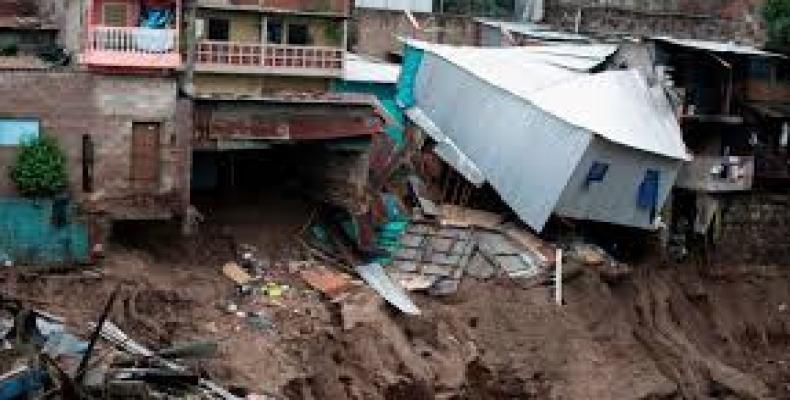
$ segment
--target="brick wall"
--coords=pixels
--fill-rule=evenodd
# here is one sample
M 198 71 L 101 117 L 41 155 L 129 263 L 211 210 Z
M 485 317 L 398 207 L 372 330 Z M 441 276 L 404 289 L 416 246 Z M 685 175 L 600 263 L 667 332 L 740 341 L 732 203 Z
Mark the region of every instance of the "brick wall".
M 355 9 L 352 17 L 353 25 L 351 29 L 354 33 L 352 40 L 352 50 L 359 53 L 368 55 L 383 59 L 390 53 L 400 53 L 402 46 L 397 37 L 415 37 L 415 33 L 405 15 L 402 11 L 363 9 Z M 425 29 L 417 34 L 417 38 L 432 42 L 459 45 L 473 45 L 475 41 L 475 25 L 470 17 L 419 13 L 413 14 L 421 27 Z
M 713 254 L 715 261 L 722 263 L 778 264 L 787 265 L 790 261 L 790 195 L 760 194 L 749 194 L 727 195 L 720 198 L 722 210 L 721 237 Z
M 734 40 L 739 42 L 759 44 L 765 39 L 759 15 L 760 0 L 546 0 L 546 21 L 554 26 L 569 30 L 574 28 L 578 11 L 582 9 L 581 30 L 585 32 L 604 33 L 629 33 L 639 35 L 669 35 L 680 37 L 715 40 Z
M 77 72 L 21 71 L 2 71 L 0 75 L 0 116 L 38 118 L 45 132 L 57 137 L 68 156 L 71 192 L 86 210 L 108 213 L 115 218 L 144 218 L 148 216 L 162 216 L 183 210 L 183 193 L 186 188 L 184 174 L 189 172 L 184 166 L 188 163 L 190 128 L 178 129 L 176 118 L 177 96 L 175 79 L 160 77 L 102 75 Z M 160 122 L 162 127 L 161 144 L 161 172 L 159 186 L 146 194 L 131 189 L 129 181 L 131 157 L 130 152 L 133 122 Z M 82 178 L 83 164 L 82 135 L 90 135 L 94 144 L 95 157 L 92 193 L 84 193 Z M 0 173 L 0 195 L 9 196 L 16 194 L 5 173 Z M 16 151 L 12 147 L 0 150 L 0 163 L 11 166 Z

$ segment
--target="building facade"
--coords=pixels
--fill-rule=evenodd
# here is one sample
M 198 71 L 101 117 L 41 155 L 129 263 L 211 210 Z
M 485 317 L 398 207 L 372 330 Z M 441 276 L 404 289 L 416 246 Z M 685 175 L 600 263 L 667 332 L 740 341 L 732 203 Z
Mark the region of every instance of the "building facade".
M 27 139 L 44 135 L 55 138 L 67 157 L 69 185 L 63 193 L 79 211 L 80 219 L 88 228 L 91 245 L 101 244 L 105 239 L 114 220 L 160 220 L 183 216 L 189 204 L 189 171 L 191 127 L 191 102 L 178 97 L 177 73 L 181 66 L 179 31 L 181 8 L 180 1 L 135 0 L 123 1 L 52 2 L 16 2 L 15 7 L 6 7 L 5 28 L 0 28 L 0 41 L 6 49 L 0 57 L 0 128 L 3 132 L 0 159 L 5 167 L 13 165 L 19 146 Z M 0 194 L 6 198 L 19 196 L 7 173 L 0 174 Z M 56 256 L 48 257 L 46 261 L 57 260 Z M 8 29 L 9 21 L 17 24 Z

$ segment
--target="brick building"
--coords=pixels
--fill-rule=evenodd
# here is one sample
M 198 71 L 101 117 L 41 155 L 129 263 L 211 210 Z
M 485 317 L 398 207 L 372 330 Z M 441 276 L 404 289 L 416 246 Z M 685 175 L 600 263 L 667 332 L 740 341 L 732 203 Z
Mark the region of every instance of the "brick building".
M 189 204 L 189 165 L 191 129 L 191 101 L 178 98 L 176 70 L 181 64 L 178 42 L 179 1 L 132 0 L 119 2 L 89 1 L 80 9 L 80 2 L 54 2 L 41 0 L 9 2 L 14 7 L 0 7 L 6 13 L 4 21 L 16 23 L 12 30 L 0 28 L 0 39 L 4 38 L 9 49 L 0 59 L 0 128 L 4 129 L 0 160 L 3 166 L 11 165 L 23 136 L 51 135 L 57 139 L 67 155 L 70 198 L 90 223 L 92 242 L 101 242 L 111 221 L 168 219 L 183 215 Z M 16 197 L 15 189 L 4 172 L 0 177 L 0 196 Z M 151 21 L 155 13 L 159 20 Z
M 647 36 L 658 35 L 669 35 L 677 37 L 714 40 L 731 40 L 753 44 L 763 43 L 764 35 L 759 10 L 762 0 L 545 0 L 545 21 L 554 27 L 572 31 L 577 29 L 582 32 L 601 34 L 626 34 Z

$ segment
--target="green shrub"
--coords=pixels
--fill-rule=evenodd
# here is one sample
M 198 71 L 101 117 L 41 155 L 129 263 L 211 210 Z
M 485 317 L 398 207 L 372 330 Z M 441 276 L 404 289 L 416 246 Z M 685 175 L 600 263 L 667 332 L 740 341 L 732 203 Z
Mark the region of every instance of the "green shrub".
M 767 0 L 763 6 L 762 10 L 762 15 L 766 25 L 766 29 L 769 43 L 774 46 L 785 48 L 790 47 L 790 1 L 786 0 Z
M 10 169 L 10 177 L 15 184 L 18 192 L 27 197 L 48 197 L 59 193 L 67 187 L 68 183 L 66 156 L 56 140 L 52 137 L 42 134 L 40 137 L 27 141 L 21 145 L 14 164 Z

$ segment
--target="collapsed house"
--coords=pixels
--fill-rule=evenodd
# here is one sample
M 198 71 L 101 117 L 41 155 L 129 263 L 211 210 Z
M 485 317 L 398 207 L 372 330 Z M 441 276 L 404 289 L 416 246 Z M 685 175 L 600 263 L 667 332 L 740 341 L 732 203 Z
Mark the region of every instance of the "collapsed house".
M 399 87 L 398 99 L 413 123 L 436 142 L 435 153 L 477 187 L 488 182 L 519 218 L 537 231 L 541 231 L 552 214 L 575 219 L 596 221 L 651 230 L 682 165 L 689 158 L 674 113 L 660 87 L 652 87 L 635 71 L 588 72 L 603 62 L 615 49 L 611 46 L 560 46 L 513 48 L 477 48 L 444 46 L 409 42 Z

